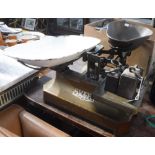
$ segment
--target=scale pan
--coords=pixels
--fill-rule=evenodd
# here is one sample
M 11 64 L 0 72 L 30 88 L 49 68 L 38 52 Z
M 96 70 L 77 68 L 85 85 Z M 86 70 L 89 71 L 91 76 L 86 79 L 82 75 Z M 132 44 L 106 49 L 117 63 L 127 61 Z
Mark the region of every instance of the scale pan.
M 96 38 L 82 36 L 70 35 L 68 36 L 57 36 L 59 37 L 52 36 L 48 36 L 44 37 L 41 39 L 36 41 L 32 41 L 27 43 L 20 44 L 10 47 L 6 48 L 4 51 L 4 55 L 11 57 L 26 64 L 34 66 L 43 67 L 52 67 L 60 65 L 78 59 L 81 55 L 83 53 L 90 50 L 100 43 L 100 40 Z
M 150 29 L 140 25 L 138 23 L 134 23 L 129 21 L 123 20 L 119 20 L 121 21 L 115 21 L 108 24 L 107 35 L 109 39 L 109 43 L 114 47 L 126 49 L 132 49 L 130 50 L 137 48 L 139 46 L 153 34 L 153 33 Z

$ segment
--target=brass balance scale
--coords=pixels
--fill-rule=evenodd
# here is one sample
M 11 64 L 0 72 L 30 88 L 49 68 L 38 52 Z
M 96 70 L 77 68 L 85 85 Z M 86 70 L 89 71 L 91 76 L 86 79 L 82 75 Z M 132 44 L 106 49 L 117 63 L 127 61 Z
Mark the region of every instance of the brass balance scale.
M 138 66 L 127 66 L 126 61 L 127 57 L 131 54 L 132 50 L 136 48 L 152 35 L 152 31 L 147 28 L 138 25 L 134 25 L 126 21 L 123 20 L 119 21 L 113 22 L 108 25 L 107 34 L 109 38 L 109 42 L 111 46 L 111 50 L 104 50 L 104 48 L 98 45 L 100 41 L 97 39 L 90 42 L 94 43 L 82 49 L 84 50 L 77 49 L 82 52 L 75 52 L 74 54 L 66 56 L 67 59 L 63 59 L 63 55 L 57 59 L 29 59 L 25 57 L 18 56 L 19 53 L 14 50 L 6 50 L 6 55 L 13 57 L 25 64 L 42 67 L 49 67 L 56 71 L 56 75 L 48 82 L 43 86 L 44 98 L 45 102 L 50 105 L 54 105 L 62 109 L 101 127 L 110 131 L 115 130 L 118 134 L 127 132 L 132 116 L 136 114 L 140 105 L 142 96 L 141 95 L 141 89 L 144 81 L 142 68 Z M 67 67 L 80 57 L 83 61 L 87 63 L 87 69 L 82 73 L 76 72 Z M 80 36 L 76 36 L 77 38 L 79 37 L 78 44 L 76 38 L 76 43 L 72 40 L 72 46 L 81 46 L 79 41 L 83 39 L 89 40 L 94 38 Z M 31 54 L 36 48 L 32 48 Z M 73 49 L 66 45 L 69 49 L 67 50 Z M 103 56 L 108 53 L 107 57 Z M 85 44 L 83 40 L 81 44 Z M 75 38 L 74 36 L 67 36 Z M 63 49 L 64 43 L 62 46 L 62 51 Z M 46 54 L 46 48 L 44 50 Z

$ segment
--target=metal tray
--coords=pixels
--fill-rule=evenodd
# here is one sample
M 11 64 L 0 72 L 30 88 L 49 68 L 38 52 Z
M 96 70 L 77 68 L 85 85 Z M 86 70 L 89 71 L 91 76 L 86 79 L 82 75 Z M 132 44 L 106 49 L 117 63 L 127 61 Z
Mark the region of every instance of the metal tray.
M 109 39 L 109 43 L 114 47 L 116 47 L 126 49 L 132 49 L 132 50 L 138 47 L 139 46 L 153 34 L 153 32 L 148 28 L 142 26 L 137 23 L 134 24 L 128 21 L 124 20 L 119 20 L 121 21 L 115 21 L 108 24 L 107 35 Z
M 59 65 L 78 59 L 81 55 L 83 52 L 88 51 L 93 48 L 98 44 L 100 43 L 100 40 L 96 38 L 81 36 L 70 35 L 68 36 L 58 36 L 60 37 L 48 36 L 44 37 L 38 41 L 34 41 L 23 44 L 16 45 L 12 47 L 5 49 L 4 55 L 11 57 L 29 65 L 41 67 L 53 67 Z

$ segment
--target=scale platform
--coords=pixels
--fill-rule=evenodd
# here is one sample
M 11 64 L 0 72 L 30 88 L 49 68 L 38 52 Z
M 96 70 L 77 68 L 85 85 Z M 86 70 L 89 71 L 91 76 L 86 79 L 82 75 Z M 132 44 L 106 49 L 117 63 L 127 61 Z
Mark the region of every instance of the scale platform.
M 90 122 L 103 128 L 109 131 L 113 132 L 117 135 L 126 133 L 128 130 L 131 119 L 133 115 L 137 113 L 137 109 L 136 107 L 131 105 L 127 107 L 126 103 L 127 105 L 126 99 L 122 98 L 122 104 L 120 105 L 116 103 L 107 102 L 108 95 L 106 92 L 104 96 L 102 96 L 102 101 L 100 100 L 95 100 L 91 97 L 94 92 L 98 92 L 96 91 L 97 87 L 97 84 L 84 79 L 82 75 L 69 70 L 70 71 L 66 71 L 63 73 L 57 73 L 55 77 L 44 85 L 43 89 L 44 95 L 44 99 L 47 104 L 51 105 L 51 104 L 66 111 L 75 115 Z M 121 100 L 120 97 L 119 100 Z

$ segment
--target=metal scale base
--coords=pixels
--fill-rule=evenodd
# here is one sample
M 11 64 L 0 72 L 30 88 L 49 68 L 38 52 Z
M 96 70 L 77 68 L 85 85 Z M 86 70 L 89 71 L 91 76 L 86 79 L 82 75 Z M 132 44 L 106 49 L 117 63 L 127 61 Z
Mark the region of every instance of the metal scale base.
M 97 85 L 91 82 L 89 82 L 83 79 L 81 75 L 76 73 L 75 76 L 72 71 L 68 71 L 64 73 L 57 73 L 55 77 L 44 85 L 43 89 L 45 102 L 50 105 L 53 105 L 64 110 L 77 116 L 103 128 L 116 134 L 117 135 L 121 135 L 127 132 L 128 131 L 130 122 L 133 115 L 137 112 L 137 108 L 133 106 L 124 106 L 129 103 L 124 103 L 125 100 L 123 100 L 124 105 L 122 104 L 115 104 L 114 99 L 113 102 L 107 101 L 110 99 L 108 94 L 102 95 L 98 96 L 98 89 Z M 95 100 L 91 99 L 92 93 L 95 98 L 99 98 L 99 100 Z

